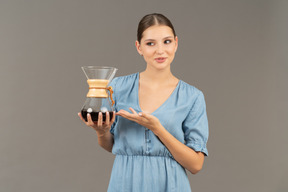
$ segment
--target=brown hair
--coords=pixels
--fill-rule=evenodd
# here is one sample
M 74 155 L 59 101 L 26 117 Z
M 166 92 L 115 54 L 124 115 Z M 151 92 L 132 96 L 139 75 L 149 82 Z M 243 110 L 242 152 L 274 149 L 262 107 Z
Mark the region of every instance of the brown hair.
M 148 28 L 155 25 L 160 25 L 167 26 L 171 28 L 175 38 L 176 34 L 173 26 L 171 22 L 168 18 L 161 14 L 157 13 L 153 13 L 151 14 L 145 15 L 140 21 L 138 25 L 137 35 L 137 39 L 140 44 L 140 42 L 143 36 L 143 32 Z

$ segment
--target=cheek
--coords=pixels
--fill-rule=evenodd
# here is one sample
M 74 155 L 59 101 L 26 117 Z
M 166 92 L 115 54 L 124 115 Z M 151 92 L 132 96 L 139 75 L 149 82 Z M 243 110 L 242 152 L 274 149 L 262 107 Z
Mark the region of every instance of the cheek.
M 153 48 L 149 48 L 151 49 L 145 49 L 145 51 L 143 51 L 143 53 L 146 57 L 150 57 L 153 56 L 153 55 L 155 51 L 154 52 Z
M 173 45 L 174 46 L 169 47 L 169 51 L 175 53 L 177 47 Z
M 176 50 L 176 47 L 169 47 L 167 50 L 167 52 L 171 55 L 175 54 Z

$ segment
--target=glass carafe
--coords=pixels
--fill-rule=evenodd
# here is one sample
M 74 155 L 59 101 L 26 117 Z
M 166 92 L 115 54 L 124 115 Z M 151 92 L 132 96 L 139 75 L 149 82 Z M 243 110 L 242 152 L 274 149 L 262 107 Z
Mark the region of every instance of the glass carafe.
M 112 97 L 113 91 L 112 86 L 108 87 L 109 82 L 113 79 L 117 70 L 117 69 L 112 67 L 98 66 L 83 66 L 82 69 L 87 78 L 87 82 L 89 86 L 89 90 L 86 97 L 87 97 L 85 102 L 81 110 L 82 117 L 87 121 L 87 114 L 89 113 L 91 116 L 93 121 L 98 121 L 98 117 L 99 113 L 102 113 L 103 121 L 107 120 L 106 119 L 106 112 L 109 112 L 110 120 L 112 119 L 113 115 L 113 111 L 115 111 L 113 106 L 114 102 Z

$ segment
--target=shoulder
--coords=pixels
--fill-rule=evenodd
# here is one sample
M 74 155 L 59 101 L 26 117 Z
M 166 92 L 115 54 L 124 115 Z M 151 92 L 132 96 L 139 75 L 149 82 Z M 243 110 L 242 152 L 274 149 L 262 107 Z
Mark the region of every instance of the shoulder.
M 189 111 L 193 112 L 192 115 L 194 115 L 194 113 L 198 111 L 202 112 L 204 108 L 205 110 L 206 108 L 206 106 L 205 97 L 202 91 L 198 88 L 194 86 L 182 81 L 181 83 L 182 91 L 182 95 L 185 94 L 186 96 L 186 105 L 189 106 Z
M 120 87 L 130 85 L 132 83 L 134 83 L 137 77 L 137 74 L 139 73 L 134 73 L 132 74 L 131 74 L 123 76 L 114 77 L 110 83 L 108 84 L 111 85 L 113 87 Z
M 180 80 L 179 84 L 180 83 L 181 83 L 180 87 L 180 91 L 184 93 L 184 94 L 188 96 L 197 98 L 199 95 L 203 95 L 202 89 L 201 91 L 199 88 L 198 88 L 192 85 L 191 85 L 184 81 Z

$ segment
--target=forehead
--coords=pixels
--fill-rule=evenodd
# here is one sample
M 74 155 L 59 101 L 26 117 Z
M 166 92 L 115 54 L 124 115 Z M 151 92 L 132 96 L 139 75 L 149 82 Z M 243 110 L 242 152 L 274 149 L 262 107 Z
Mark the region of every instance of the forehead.
M 174 36 L 172 29 L 170 27 L 161 25 L 159 26 L 160 25 L 156 25 L 152 26 L 146 29 L 143 33 L 142 39 L 144 40 L 147 39 L 160 39 L 164 38 L 168 36 Z

